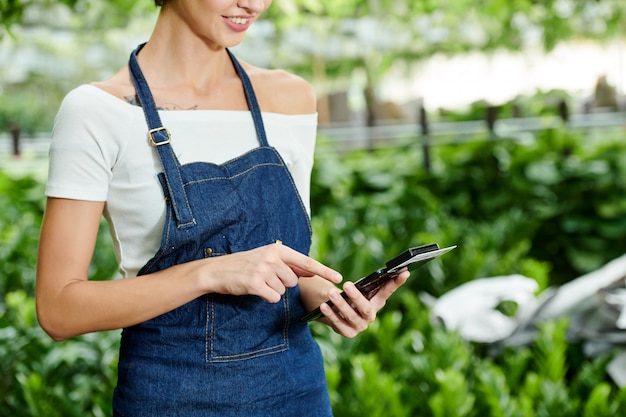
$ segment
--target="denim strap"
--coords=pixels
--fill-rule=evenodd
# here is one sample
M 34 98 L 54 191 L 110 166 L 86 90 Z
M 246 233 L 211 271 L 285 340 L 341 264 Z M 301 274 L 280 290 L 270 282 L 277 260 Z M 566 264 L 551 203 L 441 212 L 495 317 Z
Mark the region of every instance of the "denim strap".
M 180 164 L 170 144 L 171 137 L 168 130 L 162 124 L 147 82 L 141 70 L 137 60 L 137 54 L 146 44 L 142 43 L 130 54 L 129 67 L 132 81 L 135 87 L 138 99 L 144 111 L 149 130 L 148 139 L 157 152 L 164 170 L 163 172 L 166 184 L 172 204 L 173 211 L 176 218 L 178 228 L 192 226 L 196 224 L 194 217 L 185 192 L 183 180 L 180 171 Z M 261 146 L 268 146 L 265 130 L 260 109 L 251 83 L 245 71 L 232 53 L 227 50 L 229 56 L 242 82 L 247 102 L 250 109 L 258 139 Z
M 269 146 L 267 141 L 265 129 L 259 105 L 253 88 L 250 80 L 247 74 L 230 50 L 226 49 L 228 53 L 237 73 L 239 76 L 243 85 L 245 95 L 254 123 L 258 139 L 261 146 Z

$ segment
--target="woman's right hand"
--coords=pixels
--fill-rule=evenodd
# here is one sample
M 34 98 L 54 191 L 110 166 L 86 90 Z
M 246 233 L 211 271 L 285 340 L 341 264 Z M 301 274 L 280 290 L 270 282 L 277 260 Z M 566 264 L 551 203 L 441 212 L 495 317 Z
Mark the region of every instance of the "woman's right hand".
M 279 243 L 275 243 L 247 251 L 212 258 L 205 260 L 199 270 L 199 277 L 206 292 L 236 295 L 256 295 L 269 302 L 279 302 L 286 289 L 294 287 L 298 284 L 298 278 L 319 276 L 335 284 L 342 282 L 342 275 L 313 259 Z

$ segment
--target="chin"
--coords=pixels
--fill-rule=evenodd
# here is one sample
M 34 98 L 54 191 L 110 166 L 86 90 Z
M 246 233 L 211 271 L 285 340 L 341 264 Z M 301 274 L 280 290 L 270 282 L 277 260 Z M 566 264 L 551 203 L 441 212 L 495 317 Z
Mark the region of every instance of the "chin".
M 226 37 L 220 40 L 215 42 L 216 44 L 226 48 L 232 48 L 242 43 L 245 38 L 246 37 L 241 35 L 239 36 L 234 36 Z

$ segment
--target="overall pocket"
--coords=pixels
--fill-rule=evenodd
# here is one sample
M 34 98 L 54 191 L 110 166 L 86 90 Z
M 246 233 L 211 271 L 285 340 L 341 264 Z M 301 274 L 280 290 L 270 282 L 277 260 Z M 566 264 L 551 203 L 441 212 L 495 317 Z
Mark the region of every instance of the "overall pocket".
M 288 290 L 278 303 L 269 303 L 256 296 L 238 296 L 214 294 L 207 295 L 206 337 L 206 362 L 230 362 L 250 359 L 284 351 L 288 349 L 289 304 L 288 300 L 289 292 Z
M 290 315 L 289 290 L 287 290 L 278 303 L 270 303 L 254 295 L 238 296 L 219 294 L 206 294 L 206 350 L 205 354 L 207 362 L 230 362 L 250 359 L 283 351 L 288 349 L 288 334 Z M 261 241 L 232 244 L 227 248 L 222 250 L 218 249 L 204 256 L 220 256 L 223 252 L 234 253 L 252 249 L 275 241 L 275 239 L 268 239 Z

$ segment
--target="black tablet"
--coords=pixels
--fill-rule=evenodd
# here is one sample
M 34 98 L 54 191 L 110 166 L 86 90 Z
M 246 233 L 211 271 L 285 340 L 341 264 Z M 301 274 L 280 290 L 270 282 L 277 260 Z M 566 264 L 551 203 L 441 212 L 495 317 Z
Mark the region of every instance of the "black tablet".
M 413 270 L 423 265 L 429 261 L 457 247 L 451 246 L 440 249 L 437 243 L 431 244 L 410 248 L 400 254 L 387 262 L 385 267 L 381 268 L 362 278 L 355 282 L 355 286 L 367 299 L 371 299 L 379 290 L 386 281 L 395 277 L 401 271 L 405 268 Z M 318 307 L 300 319 L 304 322 L 319 319 L 323 315 Z M 343 292 L 341 294 L 344 299 L 348 300 L 348 295 Z M 333 303 L 330 301 L 325 302 L 333 309 Z

